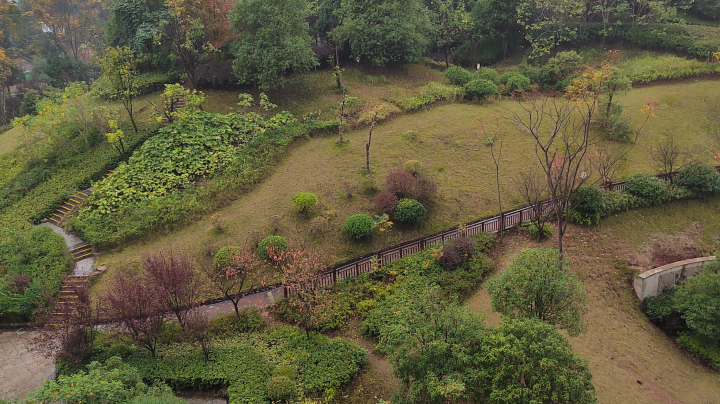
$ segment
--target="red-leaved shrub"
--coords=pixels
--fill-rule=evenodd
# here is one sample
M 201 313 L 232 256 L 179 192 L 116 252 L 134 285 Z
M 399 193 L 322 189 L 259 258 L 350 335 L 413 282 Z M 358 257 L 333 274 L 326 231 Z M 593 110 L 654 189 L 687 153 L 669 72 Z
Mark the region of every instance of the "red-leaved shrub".
M 415 199 L 426 205 L 433 200 L 437 192 L 438 188 L 434 181 L 428 177 L 422 177 L 417 179 L 414 185 L 413 193 Z
M 16 274 L 11 278 L 7 284 L 7 290 L 13 293 L 19 294 L 23 294 L 26 288 L 32 283 L 32 279 L 29 275 L 25 274 Z
M 378 213 L 391 214 L 397 205 L 398 201 L 398 197 L 388 191 L 383 191 L 374 196 L 372 201 Z
M 415 187 L 416 179 L 409 173 L 405 171 L 396 171 L 388 174 L 385 180 L 385 190 L 396 195 L 398 198 L 403 198 L 412 196 Z

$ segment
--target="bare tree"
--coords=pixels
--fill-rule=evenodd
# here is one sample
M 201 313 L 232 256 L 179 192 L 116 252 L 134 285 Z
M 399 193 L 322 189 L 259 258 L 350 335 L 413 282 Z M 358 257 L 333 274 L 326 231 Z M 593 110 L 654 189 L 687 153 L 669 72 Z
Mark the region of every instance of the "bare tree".
M 603 185 L 611 185 L 619 172 L 619 164 L 627 154 L 626 146 L 611 143 L 613 144 L 596 145 L 589 151 L 588 158 L 591 166 L 594 171 L 599 177 Z
M 138 274 L 130 272 L 122 272 L 117 274 L 109 291 L 103 296 L 102 300 L 105 304 L 104 311 L 106 318 L 120 334 L 128 337 L 133 342 L 139 346 L 146 349 L 155 357 L 161 333 L 165 323 L 163 303 L 144 277 Z
M 547 96 L 538 94 L 525 101 L 518 100 L 516 110 L 510 110 L 510 119 L 531 136 L 535 144 L 535 154 L 545 175 L 549 196 L 553 203 L 554 213 L 557 224 L 557 248 L 559 252 L 559 264 L 563 262 L 563 239 L 573 205 L 582 202 L 570 199 L 574 191 L 590 180 L 591 165 L 588 158 L 588 151 L 602 141 L 597 132 L 592 130 L 601 95 L 605 90 L 610 78 L 608 72 L 603 70 L 588 70 L 570 86 L 564 98 Z M 642 127 L 650 118 L 658 103 L 650 99 L 643 110 L 647 118 L 636 131 L 634 140 L 628 150 L 612 159 L 612 166 L 628 153 L 636 143 Z
M 672 183 L 672 178 L 671 174 L 686 164 L 683 151 L 681 145 L 671 136 L 665 136 L 663 139 L 656 142 L 651 143 L 649 147 L 649 153 L 653 162 L 660 174 L 668 175 L 671 183 Z
M 547 184 L 544 177 L 536 170 L 525 170 L 520 173 L 519 181 L 516 182 L 517 192 L 520 196 L 521 200 L 528 206 L 532 206 L 532 212 L 529 221 L 536 226 L 537 229 L 542 230 L 544 226 L 549 220 L 548 214 L 541 204 L 547 197 Z M 540 230 L 539 236 L 544 237 L 544 234 Z
M 372 137 L 373 130 L 376 123 L 376 121 L 378 113 L 376 112 L 373 116 L 370 127 L 368 140 L 366 144 L 366 172 L 370 174 L 370 149 Z
M 149 255 L 144 258 L 143 266 L 157 296 L 163 304 L 165 309 L 174 313 L 182 328 L 185 329 L 185 318 L 187 311 L 197 304 L 201 289 L 200 280 L 194 267 L 187 256 L 163 252 Z
M 499 178 L 500 167 L 505 136 L 501 129 L 500 124 L 501 115 L 495 113 L 494 117 L 495 121 L 495 126 L 492 133 L 488 133 L 484 120 L 480 119 L 481 130 L 485 138 L 485 144 L 489 149 L 495 168 L 495 176 L 499 209 L 501 216 L 501 222 L 499 227 L 500 233 L 500 237 L 502 238 L 504 234 L 504 217 L 502 214 L 503 210 Z

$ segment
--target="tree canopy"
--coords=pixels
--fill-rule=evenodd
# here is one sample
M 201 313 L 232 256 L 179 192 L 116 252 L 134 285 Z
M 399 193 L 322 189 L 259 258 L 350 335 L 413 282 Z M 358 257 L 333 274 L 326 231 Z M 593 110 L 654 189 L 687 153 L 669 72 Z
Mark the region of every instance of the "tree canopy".
M 584 328 L 583 316 L 586 312 L 586 296 L 581 283 L 576 276 L 564 269 L 568 263 L 560 266 L 558 260 L 558 251 L 551 248 L 538 248 L 534 249 L 526 249 L 519 253 L 502 273 L 485 284 L 490 296 L 493 309 L 510 318 L 530 319 L 534 318 L 567 330 L 569 334 L 574 336 L 580 334 Z
M 308 25 L 305 21 L 308 11 L 308 3 L 303 0 L 244 0 L 236 3 L 231 13 L 231 25 L 238 34 L 238 39 L 232 43 L 231 47 L 234 57 L 233 70 L 240 83 L 257 83 L 261 89 L 269 89 L 284 85 L 287 79 L 286 74 L 290 72 L 305 72 L 318 64 L 311 47 L 312 40 L 308 33 Z

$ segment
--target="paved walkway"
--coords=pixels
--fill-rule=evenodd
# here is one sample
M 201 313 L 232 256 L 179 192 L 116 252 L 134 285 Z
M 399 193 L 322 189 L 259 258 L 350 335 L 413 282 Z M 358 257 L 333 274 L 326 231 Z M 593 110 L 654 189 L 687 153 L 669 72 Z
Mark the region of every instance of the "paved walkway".
M 29 349 L 30 341 L 37 336 L 38 332 L 8 331 L 0 331 L 0 399 L 10 400 L 13 396 L 23 400 L 25 394 L 41 386 L 45 380 L 54 376 L 54 366 L 51 360 Z
M 255 306 L 259 308 L 263 308 L 273 303 L 278 299 L 283 297 L 283 288 L 277 288 L 272 290 L 259 293 L 247 296 L 240 300 L 238 307 L 239 309 L 244 307 Z M 233 312 L 234 308 L 230 301 L 225 301 L 217 303 L 203 306 L 200 308 L 207 314 L 209 318 L 214 318 Z

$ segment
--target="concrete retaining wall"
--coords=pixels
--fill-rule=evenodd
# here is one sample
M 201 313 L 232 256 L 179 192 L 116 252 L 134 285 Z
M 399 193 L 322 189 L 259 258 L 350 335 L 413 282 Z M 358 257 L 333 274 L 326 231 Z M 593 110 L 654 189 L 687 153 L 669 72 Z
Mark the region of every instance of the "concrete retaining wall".
M 686 279 L 699 273 L 706 264 L 715 261 L 716 256 L 710 256 L 680 261 L 668 264 L 642 273 L 634 280 L 633 285 L 636 294 L 641 301 L 647 297 L 656 296 L 667 290 L 672 290 L 678 284 L 682 284 Z

